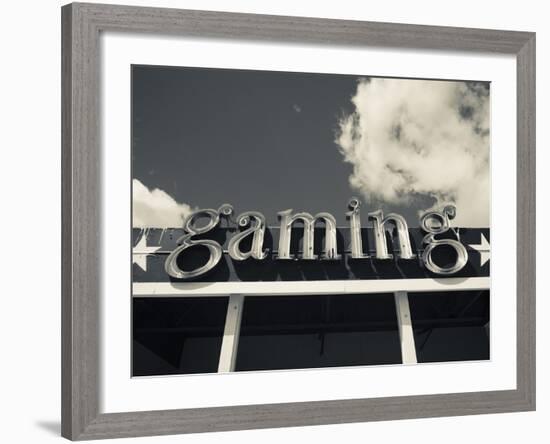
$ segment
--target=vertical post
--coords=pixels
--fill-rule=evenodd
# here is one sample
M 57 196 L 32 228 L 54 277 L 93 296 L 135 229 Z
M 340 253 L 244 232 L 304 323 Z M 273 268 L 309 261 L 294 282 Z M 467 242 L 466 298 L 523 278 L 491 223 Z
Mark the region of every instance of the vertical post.
M 227 372 L 233 372 L 235 368 L 242 313 L 244 301 L 243 295 L 237 294 L 231 294 L 229 299 L 222 343 L 220 354 L 218 369 L 218 373 Z
M 407 291 L 398 291 L 394 293 L 399 331 L 402 357 L 403 364 L 416 364 L 417 360 L 414 337 L 413 333 L 408 296 Z

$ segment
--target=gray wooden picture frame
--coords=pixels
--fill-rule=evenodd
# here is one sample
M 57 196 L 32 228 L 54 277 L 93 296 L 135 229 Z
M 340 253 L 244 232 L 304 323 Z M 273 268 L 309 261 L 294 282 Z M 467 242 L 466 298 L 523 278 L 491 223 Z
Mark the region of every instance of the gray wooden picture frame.
M 535 410 L 535 33 L 290 17 L 77 3 L 62 7 L 62 436 L 74 440 L 296 426 Z M 517 390 L 343 400 L 100 414 L 99 406 L 100 244 L 100 188 L 101 184 L 99 79 L 100 59 L 99 35 L 103 31 L 168 34 L 267 41 L 271 40 L 346 46 L 365 46 L 511 54 L 517 58 Z

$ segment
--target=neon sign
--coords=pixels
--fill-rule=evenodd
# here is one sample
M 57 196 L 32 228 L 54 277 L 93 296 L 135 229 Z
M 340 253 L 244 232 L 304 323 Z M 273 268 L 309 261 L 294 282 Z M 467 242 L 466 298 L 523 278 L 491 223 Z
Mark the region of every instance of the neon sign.
M 220 262 L 224 252 L 222 246 L 216 241 L 203 236 L 218 226 L 221 219 L 232 217 L 234 210 L 231 205 L 225 204 L 217 209 L 201 209 L 194 212 L 184 221 L 183 228 L 186 233 L 177 240 L 177 247 L 172 250 L 166 259 L 164 267 L 166 273 L 173 278 L 185 280 L 193 279 L 209 272 Z M 274 260 L 337 261 L 342 257 L 338 250 L 337 241 L 336 220 L 330 213 L 322 212 L 315 215 L 305 212 L 294 213 L 289 209 L 278 213 L 280 224 L 278 246 L 278 251 L 274 256 Z M 352 198 L 348 204 L 350 211 L 346 213 L 350 230 L 351 258 L 355 260 L 369 259 L 384 260 L 398 259 L 403 260 L 417 259 L 411 246 L 407 222 L 401 215 L 394 213 L 384 215 L 381 210 L 368 213 L 368 219 L 371 223 L 374 234 L 375 248 L 373 257 L 364 252 L 361 229 L 360 202 L 357 198 Z M 426 233 L 422 241 L 422 251 L 419 258 L 424 266 L 433 273 L 440 275 L 452 275 L 463 269 L 468 260 L 468 251 L 452 228 L 450 221 L 456 216 L 456 208 L 450 204 L 441 211 L 429 211 L 420 218 L 420 227 Z M 269 256 L 268 250 L 263 247 L 266 228 L 265 216 L 255 211 L 247 211 L 236 217 L 236 223 L 242 230 L 233 235 L 229 241 L 227 252 L 234 261 L 244 261 L 248 259 L 263 261 Z M 178 264 L 178 258 L 184 251 L 197 246 L 205 247 L 209 254 L 206 263 L 191 270 L 183 270 Z M 435 250 L 443 246 L 452 248 L 456 252 L 454 263 L 440 266 L 433 260 L 432 255 Z M 292 227 L 299 222 L 303 223 L 303 246 L 301 254 L 291 254 Z M 399 246 L 396 250 L 396 257 L 388 252 L 387 226 L 395 226 Z M 318 222 L 324 224 L 324 239 L 322 251 L 316 255 L 314 251 L 315 226 Z M 251 237 L 250 247 L 243 251 L 242 241 Z M 454 232 L 456 239 L 442 238 L 438 236 Z M 198 221 L 205 218 L 208 222 L 199 226 Z

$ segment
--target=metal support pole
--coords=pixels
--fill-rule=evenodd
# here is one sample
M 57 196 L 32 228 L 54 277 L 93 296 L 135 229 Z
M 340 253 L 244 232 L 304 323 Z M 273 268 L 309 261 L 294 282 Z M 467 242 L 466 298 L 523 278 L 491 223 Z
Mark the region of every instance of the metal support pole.
M 399 331 L 402 359 L 403 364 L 416 364 L 417 360 L 414 336 L 412 328 L 412 324 L 409 305 L 408 295 L 406 291 L 398 291 L 394 293 Z
M 229 298 L 223 338 L 220 354 L 218 369 L 218 373 L 227 372 L 233 372 L 235 369 L 241 321 L 244 300 L 244 296 L 240 294 L 232 294 Z

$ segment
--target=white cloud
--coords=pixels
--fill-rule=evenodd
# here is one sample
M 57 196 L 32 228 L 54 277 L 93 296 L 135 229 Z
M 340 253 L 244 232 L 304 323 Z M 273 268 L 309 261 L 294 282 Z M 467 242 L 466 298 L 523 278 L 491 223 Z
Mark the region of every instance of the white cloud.
M 353 164 L 353 172 L 349 179 L 352 187 L 360 192 L 367 202 L 396 205 L 411 205 L 411 197 L 419 195 L 433 197 L 437 201 L 432 208 L 437 209 L 448 203 L 454 203 L 458 209 L 454 226 L 489 226 L 490 211 L 489 126 L 489 92 L 482 85 L 462 82 L 432 81 L 376 78 L 360 80 L 353 101 L 355 112 L 342 118 L 336 141 L 345 161 Z
M 155 228 L 160 228 L 181 227 L 183 223 L 184 218 L 193 211 L 189 205 L 176 202 L 171 196 L 164 191 L 157 188 L 151 190 L 144 185 L 137 179 L 133 179 L 132 183 L 133 187 L 133 227 L 140 228 L 144 228 L 148 227 Z

